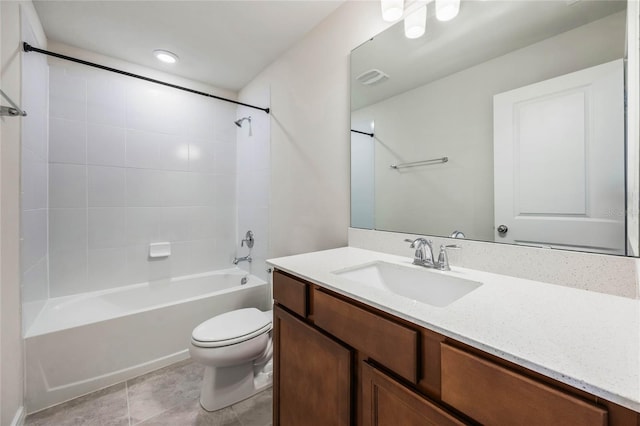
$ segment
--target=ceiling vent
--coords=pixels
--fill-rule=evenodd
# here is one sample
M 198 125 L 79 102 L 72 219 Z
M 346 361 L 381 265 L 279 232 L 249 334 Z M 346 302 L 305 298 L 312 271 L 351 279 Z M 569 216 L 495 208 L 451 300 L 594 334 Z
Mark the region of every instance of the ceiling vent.
M 364 72 L 356 77 L 357 81 L 364 85 L 371 85 L 383 82 L 389 79 L 389 76 L 385 73 L 377 69 L 371 69 Z

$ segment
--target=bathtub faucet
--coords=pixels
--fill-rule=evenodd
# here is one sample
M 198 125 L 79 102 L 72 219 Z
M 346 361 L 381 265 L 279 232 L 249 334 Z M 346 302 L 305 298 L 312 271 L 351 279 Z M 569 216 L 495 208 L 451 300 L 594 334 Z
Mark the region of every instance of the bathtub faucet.
M 239 262 L 246 261 L 250 263 L 252 262 L 252 259 L 250 253 L 249 255 L 242 257 L 237 258 L 239 257 L 234 258 L 233 263 L 235 265 L 237 265 Z

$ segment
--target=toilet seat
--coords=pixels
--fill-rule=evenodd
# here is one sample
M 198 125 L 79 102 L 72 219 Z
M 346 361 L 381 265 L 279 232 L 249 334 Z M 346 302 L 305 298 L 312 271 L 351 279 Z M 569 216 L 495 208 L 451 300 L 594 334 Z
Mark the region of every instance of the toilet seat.
M 236 344 L 247 341 L 271 330 L 272 326 L 271 320 L 261 311 L 255 308 L 244 308 L 225 313 L 212 318 L 200 324 L 193 330 L 192 337 L 192 343 L 196 346 L 206 348 L 222 347 Z

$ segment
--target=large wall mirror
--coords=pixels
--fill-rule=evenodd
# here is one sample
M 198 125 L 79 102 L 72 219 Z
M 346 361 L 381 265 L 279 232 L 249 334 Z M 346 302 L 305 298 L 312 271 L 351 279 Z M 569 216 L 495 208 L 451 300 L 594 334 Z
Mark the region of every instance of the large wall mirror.
M 627 198 L 630 192 L 637 193 L 637 166 L 627 167 L 627 158 L 639 149 L 626 143 L 625 116 L 627 37 L 627 3 L 623 1 L 571 0 L 535 1 L 463 1 L 457 18 L 446 23 L 435 20 L 432 1 L 428 6 L 426 34 L 417 39 L 405 38 L 402 21 L 355 49 L 351 55 L 351 227 L 441 236 L 462 235 L 468 239 L 621 255 L 636 255 L 637 225 L 627 220 Z

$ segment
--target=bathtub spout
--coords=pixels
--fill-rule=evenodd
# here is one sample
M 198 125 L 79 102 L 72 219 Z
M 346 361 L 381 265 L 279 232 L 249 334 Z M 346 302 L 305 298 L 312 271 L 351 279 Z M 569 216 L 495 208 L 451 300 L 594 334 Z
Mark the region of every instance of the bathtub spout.
M 252 262 L 252 259 L 250 255 L 246 255 L 248 256 L 241 257 L 237 258 L 239 257 L 234 258 L 233 263 L 235 265 L 237 265 L 239 262 L 246 261 L 250 263 Z

